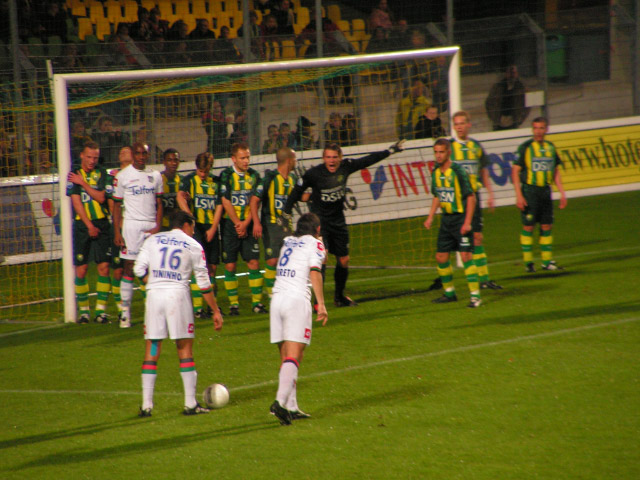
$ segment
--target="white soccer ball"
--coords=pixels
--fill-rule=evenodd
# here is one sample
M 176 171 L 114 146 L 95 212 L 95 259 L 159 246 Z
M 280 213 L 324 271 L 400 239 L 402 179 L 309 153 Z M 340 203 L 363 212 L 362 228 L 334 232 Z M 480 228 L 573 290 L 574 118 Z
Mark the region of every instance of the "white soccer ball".
M 215 408 L 213 409 L 221 408 L 228 404 L 229 400 L 229 392 L 224 384 L 215 383 L 210 385 L 204 390 L 203 395 L 203 400 L 206 405 L 210 408 Z

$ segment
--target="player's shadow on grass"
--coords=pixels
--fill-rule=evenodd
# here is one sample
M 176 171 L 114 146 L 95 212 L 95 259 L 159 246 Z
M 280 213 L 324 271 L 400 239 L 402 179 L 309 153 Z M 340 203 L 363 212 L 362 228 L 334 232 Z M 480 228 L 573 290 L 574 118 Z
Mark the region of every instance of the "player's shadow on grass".
M 171 436 L 159 439 L 128 443 L 102 448 L 88 448 L 71 452 L 54 453 L 16 466 L 10 470 L 19 471 L 24 469 L 73 464 L 113 458 L 120 458 L 128 456 L 143 454 L 150 451 L 157 453 L 161 451 L 175 449 L 177 445 L 182 446 L 218 438 L 249 434 L 256 431 L 274 429 L 282 426 L 272 417 L 264 421 L 242 425 L 218 428 L 196 433 Z M 138 419 L 139 426 L 143 426 L 146 421 L 145 419 Z
M 618 303 L 607 305 L 592 305 L 569 309 L 552 310 L 545 312 L 526 313 L 481 319 L 471 324 L 463 324 L 451 327 L 451 329 L 456 329 L 475 328 L 479 326 L 492 325 L 504 325 L 549 322 L 556 321 L 560 321 L 568 319 L 585 318 L 593 316 L 632 314 L 636 315 L 640 309 L 640 302 L 636 301 L 631 301 L 624 303 Z
M 380 291 L 379 293 L 373 294 L 367 294 L 354 298 L 359 304 L 365 304 L 374 301 L 385 300 L 404 297 L 414 295 L 421 295 L 429 292 L 429 285 L 427 285 L 422 288 L 412 288 L 408 290 L 391 292 L 386 291 L 384 292 Z

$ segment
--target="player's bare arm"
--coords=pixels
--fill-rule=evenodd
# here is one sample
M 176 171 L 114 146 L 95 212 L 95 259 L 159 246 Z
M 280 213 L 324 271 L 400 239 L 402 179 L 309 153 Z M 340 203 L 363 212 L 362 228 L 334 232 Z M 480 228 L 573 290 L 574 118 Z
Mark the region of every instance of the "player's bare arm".
M 518 165 L 512 165 L 512 183 L 513 183 L 516 196 L 516 205 L 519 209 L 523 211 L 527 205 L 527 203 L 522 193 L 521 183 L 520 179 L 520 175 L 521 167 Z
M 116 246 L 123 247 L 125 246 L 124 240 L 121 233 L 122 221 L 122 205 L 120 201 L 115 201 L 114 204 L 113 216 L 114 234 L 114 243 Z
M 206 232 L 206 238 L 208 242 L 212 241 L 217 230 L 219 226 L 223 213 L 223 209 L 222 205 L 217 205 L 214 211 L 214 215 L 213 222 L 210 228 Z
M 556 167 L 554 174 L 554 182 L 561 196 L 559 206 L 560 209 L 564 209 L 567 205 L 567 200 L 565 191 L 563 185 L 559 168 Z
M 214 326 L 214 329 L 218 331 L 222 329 L 223 323 L 223 318 L 218 307 L 215 297 L 212 291 L 207 292 L 202 293 L 203 298 L 211 309 L 213 313 L 212 318 Z
M 432 225 L 434 217 L 435 214 L 440 205 L 439 198 L 434 196 L 431 207 L 430 212 L 427 218 L 424 223 L 424 227 L 427 229 L 430 229 Z
M 99 190 L 93 187 L 85 181 L 85 180 L 81 174 L 73 172 L 70 172 L 68 176 L 68 181 L 74 184 L 78 185 L 83 188 L 86 193 L 94 200 L 102 204 L 106 199 L 106 194 L 104 190 Z
M 473 217 L 474 211 L 476 207 L 476 199 L 475 194 L 470 194 L 466 199 L 465 220 L 461 228 L 460 232 L 464 235 L 472 230 L 471 224 Z
M 255 195 L 250 198 L 250 207 L 251 217 L 253 221 L 253 235 L 256 239 L 262 237 L 262 226 L 260 220 L 259 214 L 259 210 L 260 198 Z
M 310 279 L 317 303 L 318 308 L 317 313 L 316 321 L 320 322 L 321 320 L 323 326 L 325 326 L 328 320 L 328 315 L 324 301 L 323 288 L 322 274 L 318 271 L 312 270 L 309 274 Z
M 95 227 L 91 221 L 86 213 L 80 195 L 74 194 L 71 197 L 74 210 L 88 229 L 89 236 L 92 238 L 97 238 L 100 232 L 99 228 Z
M 495 209 L 495 203 L 494 198 L 493 189 L 491 185 L 489 171 L 488 173 L 488 168 L 484 167 L 481 171 L 482 182 L 488 194 L 488 204 L 490 212 L 493 212 Z M 479 204 L 476 208 L 480 208 Z
M 179 191 L 176 198 L 177 198 L 177 202 L 180 209 L 186 213 L 192 214 L 190 213 L 192 213 L 189 207 L 189 195 L 188 193 L 183 191 Z
M 156 198 L 156 223 L 155 227 L 148 231 L 149 234 L 152 235 L 159 232 L 161 230 L 163 215 L 163 207 L 161 195 Z
M 237 234 L 240 239 L 246 236 L 246 227 L 248 224 L 248 222 L 245 223 L 239 219 L 232 204 L 230 200 L 225 197 L 222 198 L 222 203 L 224 210 L 234 225 Z M 251 217 L 247 220 L 250 221 Z

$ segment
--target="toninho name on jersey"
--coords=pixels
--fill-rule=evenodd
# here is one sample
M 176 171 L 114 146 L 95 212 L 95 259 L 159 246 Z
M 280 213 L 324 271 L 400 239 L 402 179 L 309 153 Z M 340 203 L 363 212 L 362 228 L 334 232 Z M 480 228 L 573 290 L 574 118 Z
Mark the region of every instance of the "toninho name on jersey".
M 182 281 L 182 277 L 181 273 L 173 271 L 167 270 L 154 270 L 156 269 L 152 270 L 152 276 L 155 278 L 162 278 L 180 281 Z

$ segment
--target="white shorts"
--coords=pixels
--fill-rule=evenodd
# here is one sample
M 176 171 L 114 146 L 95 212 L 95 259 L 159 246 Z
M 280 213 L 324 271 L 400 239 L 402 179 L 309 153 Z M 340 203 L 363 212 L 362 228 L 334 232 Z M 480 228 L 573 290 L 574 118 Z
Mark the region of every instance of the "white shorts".
M 121 248 L 120 257 L 123 259 L 134 260 L 136 259 L 144 241 L 150 235 L 146 232 L 156 227 L 156 222 L 141 221 L 135 220 L 129 220 L 125 219 L 122 228 L 122 233 L 125 243 L 125 247 Z
M 146 296 L 144 339 L 157 340 L 164 339 L 168 337 L 173 340 L 177 339 L 194 338 L 194 323 L 193 310 L 190 291 L 182 288 L 171 289 L 167 288 L 156 288 L 147 291 Z
M 272 298 L 270 306 L 270 335 L 271 343 L 279 343 L 286 340 L 305 344 L 309 345 L 311 340 L 312 320 L 311 303 L 307 298 L 290 296 L 285 293 L 280 294 L 275 293 Z

